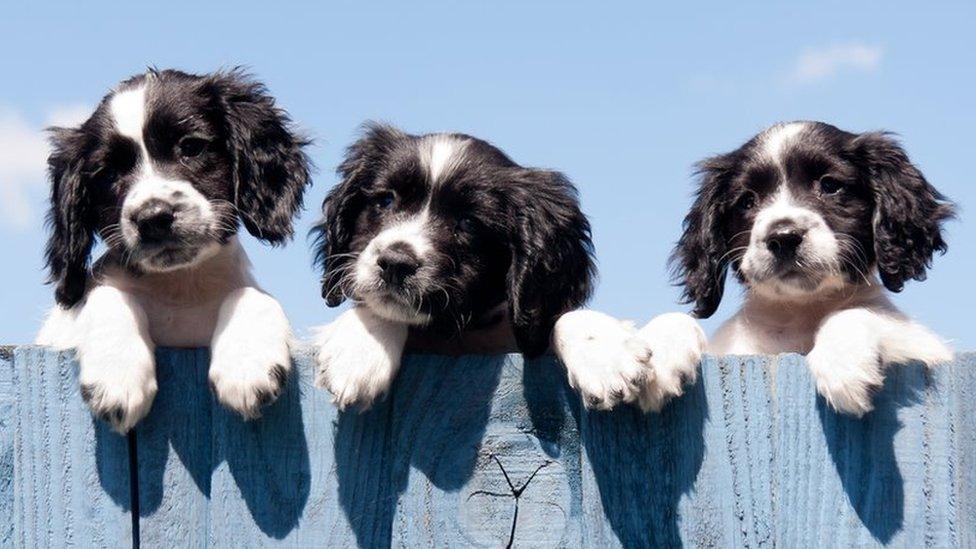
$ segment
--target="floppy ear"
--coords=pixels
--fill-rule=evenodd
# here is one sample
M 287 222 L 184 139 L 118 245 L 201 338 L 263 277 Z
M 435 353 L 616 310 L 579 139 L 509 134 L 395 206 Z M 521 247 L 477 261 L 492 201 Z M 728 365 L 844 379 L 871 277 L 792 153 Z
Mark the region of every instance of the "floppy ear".
M 376 169 L 393 147 L 407 136 L 393 127 L 369 122 L 364 127 L 364 135 L 347 149 L 345 158 L 336 171 L 342 179 L 328 194 L 323 204 L 323 220 L 312 229 L 316 242 L 316 262 L 322 270 L 322 296 L 330 307 L 339 306 L 345 299 L 341 282 L 353 259 L 350 255 L 351 240 L 354 235 L 356 220 L 365 204 L 364 190 L 372 183 L 376 175 Z
M 302 148 L 311 142 L 293 132 L 288 115 L 276 105 L 264 86 L 239 70 L 211 75 L 208 82 L 225 116 L 230 152 L 233 158 L 237 208 L 242 222 L 251 234 L 272 244 L 282 243 L 293 235 L 292 218 L 302 206 L 304 189 L 309 182 L 310 162 Z
M 583 305 L 590 296 L 595 270 L 589 222 L 580 210 L 575 188 L 562 174 L 550 171 L 515 168 L 511 209 L 511 263 L 508 276 L 508 306 L 516 341 L 522 353 L 529 357 L 541 355 L 548 349 L 553 326 L 560 315 Z
M 48 282 L 55 285 L 55 297 L 58 304 L 66 308 L 72 307 L 84 297 L 88 274 L 88 266 L 94 239 L 94 223 L 89 192 L 82 179 L 84 136 L 80 129 L 51 128 L 51 140 L 53 150 L 48 159 L 49 175 L 52 183 L 48 219 L 50 233 L 45 252 L 49 275 Z
M 870 132 L 859 135 L 852 140 L 853 155 L 860 168 L 862 178 L 872 190 L 875 202 L 874 219 L 874 238 L 878 272 L 885 287 L 894 292 L 900 292 L 908 279 L 925 280 L 934 252 L 944 253 L 947 247 L 942 235 L 942 224 L 954 216 L 954 206 L 927 181 L 921 172 L 911 162 L 906 152 L 887 132 Z
M 697 169 L 700 185 L 694 202 L 683 223 L 683 232 L 670 258 L 670 262 L 674 278 L 683 286 L 683 303 L 694 303 L 694 315 L 700 318 L 709 318 L 718 307 L 723 296 L 726 274 L 729 263 L 727 255 L 729 244 L 722 228 L 724 197 L 735 167 L 735 160 L 731 153 L 706 159 L 698 164 Z

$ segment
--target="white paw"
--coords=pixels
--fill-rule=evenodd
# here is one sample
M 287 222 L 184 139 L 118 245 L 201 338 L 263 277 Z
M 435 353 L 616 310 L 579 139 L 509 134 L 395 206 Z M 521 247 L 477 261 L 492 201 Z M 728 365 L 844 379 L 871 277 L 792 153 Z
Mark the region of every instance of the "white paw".
M 893 328 L 886 333 L 881 343 L 881 353 L 885 362 L 892 364 L 901 364 L 918 361 L 928 366 L 934 366 L 952 361 L 954 354 L 951 348 L 938 336 L 925 327 L 915 322 L 909 321 L 896 324 Z
M 315 339 L 317 350 L 316 386 L 329 390 L 333 395 L 333 401 L 340 410 L 355 406 L 364 411 L 389 391 L 398 370 L 407 334 L 407 326 L 379 318 L 363 307 L 356 307 L 344 313 L 332 323 L 319 329 Z
M 237 290 L 228 295 L 221 307 L 211 347 L 211 362 L 208 374 L 210 386 L 218 401 L 247 419 L 260 417 L 262 408 L 277 399 L 286 384 L 291 367 L 289 347 L 290 337 L 290 327 L 283 311 L 277 301 L 257 289 L 248 287 Z
M 638 400 L 640 407 L 645 411 L 660 411 L 667 402 L 682 395 L 685 384 L 694 384 L 697 378 L 698 367 L 707 344 L 705 334 L 697 322 L 691 316 L 681 313 L 667 313 L 656 317 L 640 330 L 639 335 L 646 343 L 652 352 L 651 365 L 655 373 L 654 382 L 644 386 Z
M 134 427 L 149 412 L 157 391 L 153 351 L 140 339 L 127 340 L 85 341 L 78 348 L 80 392 L 95 416 L 109 423 L 113 430 L 124 434 Z
M 262 408 L 276 400 L 287 382 L 291 364 L 287 341 L 266 341 L 264 345 L 258 345 L 256 341 L 246 342 L 242 341 L 234 342 L 227 339 L 226 344 L 213 350 L 208 376 L 211 388 L 218 401 L 226 407 L 236 412 L 246 419 L 260 418 Z
M 865 345 L 858 345 L 851 341 L 843 342 L 818 341 L 814 348 L 806 357 L 807 364 L 816 382 L 817 390 L 835 410 L 858 417 L 862 416 L 873 409 L 872 395 L 879 390 L 883 383 L 882 361 L 877 351 Z
M 654 370 L 650 368 L 651 349 L 637 334 L 632 325 L 595 311 L 581 310 L 565 314 L 556 323 L 553 333 L 553 346 L 557 355 L 566 367 L 570 385 L 579 392 L 585 407 L 592 409 L 608 410 L 620 403 L 635 402 L 645 386 L 654 382 Z

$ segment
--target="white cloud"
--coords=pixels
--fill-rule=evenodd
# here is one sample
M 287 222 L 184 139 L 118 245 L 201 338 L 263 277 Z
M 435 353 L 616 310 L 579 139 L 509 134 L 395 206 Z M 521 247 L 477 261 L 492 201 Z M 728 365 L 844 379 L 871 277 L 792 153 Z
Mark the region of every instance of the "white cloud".
M 45 188 L 46 160 L 49 150 L 49 146 L 43 127 L 50 125 L 76 125 L 83 121 L 91 110 L 85 106 L 63 106 L 50 109 L 47 114 L 43 125 L 32 124 L 22 115 L 15 110 L 0 107 L 0 223 L 16 229 L 28 227 L 37 214 L 31 203 L 31 193 L 33 189 L 41 189 Z
M 810 49 L 802 53 L 797 60 L 791 77 L 795 82 L 806 83 L 822 80 L 833 76 L 842 71 L 872 72 L 878 68 L 883 58 L 883 50 L 880 46 L 868 45 L 857 41 L 843 44 L 835 44 L 824 48 Z

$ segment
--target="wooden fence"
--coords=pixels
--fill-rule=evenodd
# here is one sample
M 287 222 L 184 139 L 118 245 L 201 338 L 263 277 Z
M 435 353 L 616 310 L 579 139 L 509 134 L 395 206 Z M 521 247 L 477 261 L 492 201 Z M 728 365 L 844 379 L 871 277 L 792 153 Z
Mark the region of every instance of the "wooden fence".
M 707 546 L 724 547 L 976 546 L 976 354 L 960 355 L 953 364 L 930 371 L 916 365 L 892 367 L 874 412 L 859 421 L 834 414 L 816 395 L 801 356 L 705 358 L 699 382 L 661 413 L 644 415 L 629 407 L 611 413 L 582 411 L 559 363 L 550 358 L 524 362 L 520 356 L 408 357 L 390 398 L 366 414 L 336 412 L 327 393 L 311 387 L 309 351 L 295 354 L 296 371 L 285 394 L 258 421 L 244 422 L 215 404 L 206 382 L 208 355 L 204 349 L 158 352 L 159 392 L 151 414 L 128 439 L 115 434 L 90 416 L 78 393 L 73 355 L 32 347 L 0 348 L 0 546 L 202 547 L 207 546 L 371 547 L 464 546 L 501 547 Z

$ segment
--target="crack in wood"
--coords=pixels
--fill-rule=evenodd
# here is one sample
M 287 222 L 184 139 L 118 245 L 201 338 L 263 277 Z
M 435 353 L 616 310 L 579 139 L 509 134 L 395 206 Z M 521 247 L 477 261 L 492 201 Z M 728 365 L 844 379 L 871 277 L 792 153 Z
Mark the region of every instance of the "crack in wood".
M 513 483 L 499 458 L 494 454 L 489 454 L 489 458 L 495 461 L 503 475 L 510 489 L 510 493 L 502 493 L 483 490 L 478 490 L 470 493 L 467 500 L 476 495 L 484 495 L 494 497 L 513 497 L 515 501 L 515 505 L 509 539 L 505 549 L 512 549 L 514 542 L 519 509 L 519 499 L 539 471 L 552 464 L 553 460 L 547 460 L 536 468 L 524 483 L 517 487 Z

